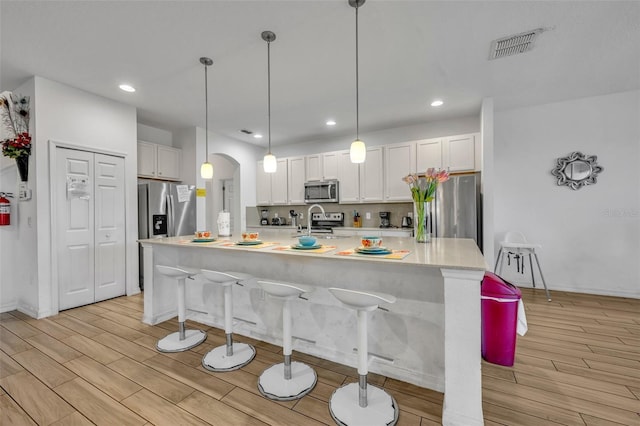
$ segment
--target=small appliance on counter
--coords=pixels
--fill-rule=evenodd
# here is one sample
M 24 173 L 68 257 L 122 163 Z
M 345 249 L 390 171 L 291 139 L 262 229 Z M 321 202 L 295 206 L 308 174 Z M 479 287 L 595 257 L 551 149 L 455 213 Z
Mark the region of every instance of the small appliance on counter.
M 272 218 L 271 223 L 272 226 L 282 226 L 286 225 L 286 221 L 285 218 L 276 216 Z
M 402 219 L 402 228 L 410 228 L 413 226 L 412 223 L 412 218 L 408 216 L 404 216 Z
M 379 212 L 380 220 L 380 228 L 389 228 L 391 227 L 390 218 L 390 212 Z
M 294 212 L 296 211 L 292 209 L 289 213 L 291 217 L 291 224 L 293 227 L 297 227 L 298 225 L 298 213 Z
M 268 216 L 269 210 L 267 209 L 262 209 L 261 212 L 261 217 L 260 224 L 263 225 L 269 225 L 269 221 Z

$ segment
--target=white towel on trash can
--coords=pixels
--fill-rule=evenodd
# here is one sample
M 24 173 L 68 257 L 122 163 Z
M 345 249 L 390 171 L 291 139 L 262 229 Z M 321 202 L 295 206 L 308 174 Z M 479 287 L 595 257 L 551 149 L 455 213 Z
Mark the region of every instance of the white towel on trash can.
M 518 335 L 524 336 L 528 330 L 527 322 L 526 317 L 523 300 L 521 298 L 518 302 L 517 322 L 517 326 L 516 330 Z

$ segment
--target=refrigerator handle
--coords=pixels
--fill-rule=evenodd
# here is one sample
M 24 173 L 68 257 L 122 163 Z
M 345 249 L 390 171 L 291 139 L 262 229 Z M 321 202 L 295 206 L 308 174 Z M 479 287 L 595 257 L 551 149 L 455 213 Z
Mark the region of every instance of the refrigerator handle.
M 175 225 L 174 227 L 175 218 L 174 201 L 172 195 L 167 195 L 167 209 L 168 231 L 168 236 L 175 236 Z

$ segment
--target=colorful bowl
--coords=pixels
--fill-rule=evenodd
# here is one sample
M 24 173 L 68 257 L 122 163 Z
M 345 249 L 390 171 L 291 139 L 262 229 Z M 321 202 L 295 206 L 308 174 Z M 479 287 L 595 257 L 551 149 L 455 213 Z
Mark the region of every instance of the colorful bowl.
M 198 231 L 196 232 L 195 233 L 195 238 L 200 238 L 198 239 L 207 238 L 211 238 L 211 232 L 209 231 Z
M 249 232 L 251 233 L 244 232 L 246 233 L 242 233 L 242 240 L 245 241 L 257 241 L 259 238 L 259 233 L 257 232 Z
M 310 247 L 315 245 L 317 241 L 316 237 L 310 236 L 300 236 L 298 239 L 300 245 L 306 247 Z
M 362 247 L 367 248 L 374 248 L 381 247 L 382 245 L 382 239 L 381 237 L 371 236 L 363 236 L 361 240 Z

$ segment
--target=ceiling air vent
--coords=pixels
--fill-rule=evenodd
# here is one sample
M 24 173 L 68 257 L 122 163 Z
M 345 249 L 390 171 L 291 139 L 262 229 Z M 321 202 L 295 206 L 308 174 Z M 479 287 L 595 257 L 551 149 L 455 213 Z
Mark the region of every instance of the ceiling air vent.
M 490 51 L 490 60 L 526 52 L 532 49 L 536 40 L 538 35 L 543 32 L 543 28 L 539 28 L 537 29 L 502 38 L 492 41 Z
M 253 132 L 249 130 L 243 129 L 241 129 L 240 132 L 242 132 L 242 133 L 250 135 L 254 133 Z

